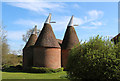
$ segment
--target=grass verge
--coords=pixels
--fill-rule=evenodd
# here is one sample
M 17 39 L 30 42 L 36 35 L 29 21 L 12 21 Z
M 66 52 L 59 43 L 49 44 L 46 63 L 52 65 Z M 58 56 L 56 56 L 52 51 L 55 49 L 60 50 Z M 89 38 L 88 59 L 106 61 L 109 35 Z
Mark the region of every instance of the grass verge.
M 31 73 L 17 72 L 2 72 L 2 79 L 67 79 L 65 78 L 61 78 L 61 76 L 63 76 L 67 75 L 65 71 L 61 72 L 53 73 Z

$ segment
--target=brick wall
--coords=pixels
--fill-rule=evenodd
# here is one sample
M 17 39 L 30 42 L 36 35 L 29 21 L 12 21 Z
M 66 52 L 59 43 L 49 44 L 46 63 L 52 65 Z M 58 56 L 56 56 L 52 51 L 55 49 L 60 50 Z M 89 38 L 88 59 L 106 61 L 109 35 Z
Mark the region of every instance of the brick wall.
M 33 65 L 33 47 L 27 47 L 29 48 L 24 48 L 23 51 L 23 67 L 24 69 L 28 67 L 32 67 Z
M 39 67 L 45 67 L 54 69 L 61 68 L 61 49 L 59 48 L 49 48 L 39 47 L 35 47 L 34 49 L 34 53 L 33 60 L 34 58 L 33 63 L 33 65 Z
M 69 54 L 70 50 L 68 49 L 62 49 L 62 65 L 65 69 L 66 67 L 66 66 Z

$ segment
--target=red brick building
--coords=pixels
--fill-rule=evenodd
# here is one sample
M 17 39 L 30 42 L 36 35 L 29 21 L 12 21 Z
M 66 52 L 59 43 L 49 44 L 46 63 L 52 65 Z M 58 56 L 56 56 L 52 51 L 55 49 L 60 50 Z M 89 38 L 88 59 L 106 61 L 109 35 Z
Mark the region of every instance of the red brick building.
M 73 23 L 73 16 L 72 16 L 66 30 L 63 40 L 61 49 L 62 51 L 62 65 L 65 69 L 66 67 L 66 66 L 69 54 L 70 50 L 76 45 L 79 44 L 79 40 L 77 36 L 76 32 L 73 26 L 74 26 Z
M 50 14 L 47 19 L 45 23 L 44 22 L 44 26 L 35 44 L 34 49 L 33 64 L 33 66 L 40 67 L 45 67 L 54 69 L 61 68 L 61 49 L 60 45 L 59 45 L 57 40 L 53 32 L 52 28 L 50 24 L 51 14 Z
M 33 51 L 34 45 L 37 39 L 37 27 L 36 25 L 28 41 L 23 49 L 23 69 L 26 69 L 28 67 L 32 67 L 33 65 Z
M 75 45 L 79 44 L 79 40 L 77 36 L 76 32 L 73 26 L 74 26 L 73 23 L 73 15 L 71 18 L 66 30 L 63 41 L 59 39 L 56 39 L 56 38 L 52 29 L 51 22 L 50 23 L 51 18 L 51 14 L 50 13 L 46 21 L 45 22 L 43 27 L 39 36 L 37 38 L 37 33 L 36 33 L 37 31 L 36 26 L 28 41 L 26 44 L 26 45 L 23 50 L 23 65 L 24 69 L 28 67 L 43 67 L 50 68 L 54 69 L 61 68 L 61 63 L 63 67 L 66 68 L 67 60 L 68 60 L 69 52 Z

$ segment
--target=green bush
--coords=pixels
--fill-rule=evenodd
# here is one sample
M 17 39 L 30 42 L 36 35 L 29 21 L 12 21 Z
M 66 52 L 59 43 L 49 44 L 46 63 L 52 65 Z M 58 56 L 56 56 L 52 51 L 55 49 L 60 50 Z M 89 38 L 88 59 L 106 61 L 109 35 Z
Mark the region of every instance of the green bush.
M 68 60 L 67 66 L 68 72 L 67 70 L 68 77 L 70 80 L 75 81 L 86 81 L 90 80 L 95 81 L 101 81 L 120 80 L 120 58 L 117 57 L 118 53 L 118 46 L 115 45 L 110 42 L 109 39 L 107 41 L 104 37 L 104 39 L 101 37 L 98 36 L 94 38 L 90 38 L 90 39 L 86 44 L 85 42 L 82 44 L 78 46 L 76 47 L 78 48 L 73 48 L 70 53 Z
M 22 66 L 20 65 L 16 65 L 18 66 L 8 66 L 3 69 L 2 70 L 2 71 L 9 72 L 22 72 L 23 70 L 22 71 Z
M 18 65 L 14 67 L 18 69 L 21 70 L 23 69 L 22 65 Z
M 2 69 L 9 68 L 10 66 L 11 65 L 4 64 L 3 66 L 2 64 Z
M 28 68 L 24 70 L 25 72 L 36 73 L 54 73 L 63 71 L 63 68 L 53 69 L 48 68 L 44 67 L 30 67 L 32 68 Z

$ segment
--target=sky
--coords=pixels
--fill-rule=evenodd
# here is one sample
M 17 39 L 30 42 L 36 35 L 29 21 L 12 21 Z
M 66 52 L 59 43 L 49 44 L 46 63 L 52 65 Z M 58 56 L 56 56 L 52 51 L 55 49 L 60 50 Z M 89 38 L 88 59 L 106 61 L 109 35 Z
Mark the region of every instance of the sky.
M 73 23 L 78 25 L 80 26 L 75 26 L 75 29 L 78 36 L 79 40 L 88 41 L 90 37 L 93 37 L 98 35 L 103 36 L 103 37 L 108 36 L 111 38 L 117 35 L 118 33 L 118 3 L 116 2 L 3 2 L 2 5 L 2 21 L 4 26 L 6 26 L 5 30 L 7 31 L 8 44 L 10 45 L 10 49 L 14 51 L 15 49 L 16 51 L 21 49 L 24 47 L 25 43 L 22 39 L 22 35 L 26 33 L 26 31 L 34 27 L 36 24 L 39 30 L 41 30 L 48 15 L 49 15 L 50 12 L 52 15 L 51 21 L 55 21 L 57 23 L 51 23 L 54 33 L 57 39 L 59 39 L 63 40 L 63 39 L 67 26 L 72 15 L 74 15 L 74 19 Z

